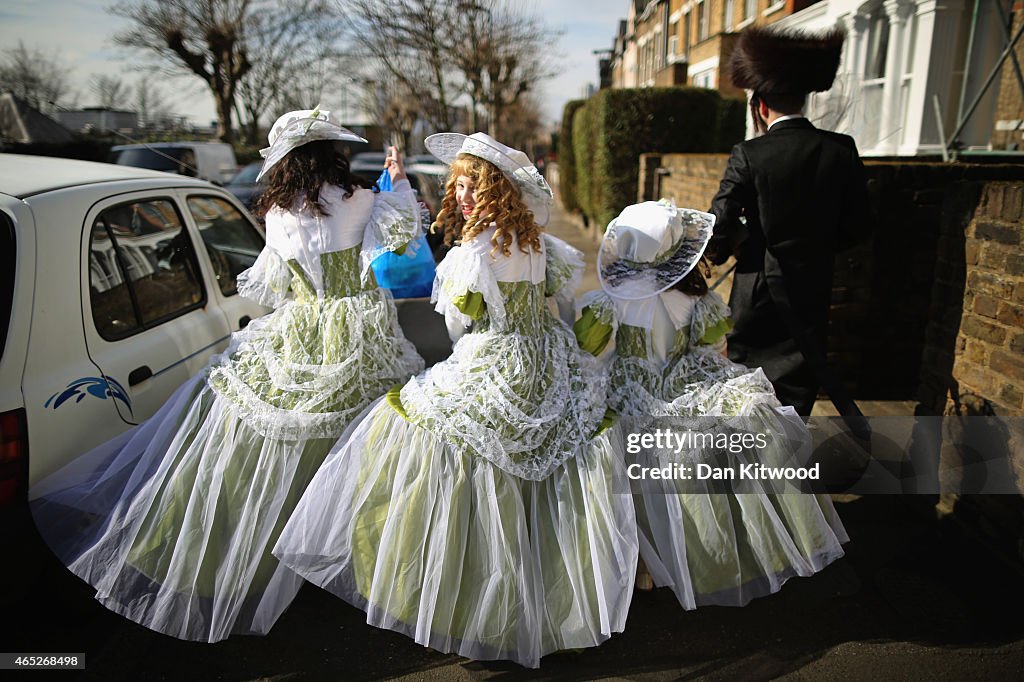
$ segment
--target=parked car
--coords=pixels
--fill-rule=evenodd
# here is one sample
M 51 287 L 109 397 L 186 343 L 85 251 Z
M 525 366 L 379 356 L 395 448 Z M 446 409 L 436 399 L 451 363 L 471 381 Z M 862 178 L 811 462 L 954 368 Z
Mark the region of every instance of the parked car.
M 159 143 L 119 145 L 111 148 L 110 161 L 116 164 L 169 172 L 203 179 L 222 185 L 230 181 L 237 171 L 238 167 L 233 148 L 230 144 L 218 142 L 171 142 Z
M 182 382 L 204 367 L 211 355 L 225 348 L 231 333 L 269 310 L 237 295 L 236 276 L 252 264 L 265 244 L 262 232 L 230 193 L 205 181 L 148 170 L 64 159 L 0 154 L 0 506 L 22 497 L 27 487 L 86 451 L 150 417 Z
M 415 163 L 407 166 L 407 172 L 410 178 L 416 177 L 418 190 L 420 197 L 428 206 L 432 219 L 436 217 L 441 207 L 445 192 L 445 187 L 448 176 L 448 167 L 439 163 Z M 436 262 L 440 262 L 451 248 L 443 244 L 443 233 L 427 233 L 427 239 Z
M 250 211 L 254 210 L 256 201 L 265 189 L 265 183 L 255 181 L 263 166 L 263 161 L 255 161 L 241 168 L 225 187 L 230 192 L 244 204 Z
M 422 154 L 410 156 L 406 159 L 406 165 L 416 165 L 433 166 L 442 169 L 446 172 L 448 167 L 436 157 L 431 154 Z

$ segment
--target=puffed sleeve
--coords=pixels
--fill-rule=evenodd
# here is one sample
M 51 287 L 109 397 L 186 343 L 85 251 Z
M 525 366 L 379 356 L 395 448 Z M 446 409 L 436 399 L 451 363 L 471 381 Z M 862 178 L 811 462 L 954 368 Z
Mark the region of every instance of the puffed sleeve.
M 616 328 L 616 322 L 614 306 L 609 296 L 600 289 L 586 293 L 579 301 L 581 312 L 580 318 L 572 326 L 580 348 L 596 357 L 604 351 Z
M 549 234 L 543 234 L 543 239 L 545 250 L 545 295 L 572 302 L 583 277 L 585 266 L 583 253 L 562 240 Z
M 265 306 L 278 307 L 291 298 L 290 286 L 292 278 L 292 274 L 283 258 L 271 247 L 267 246 L 262 251 L 252 266 L 238 275 L 237 280 L 237 290 L 240 295 Z
M 467 327 L 487 311 L 494 326 L 503 327 L 505 322 L 505 308 L 504 301 L 492 268 L 489 264 L 489 245 L 482 240 L 475 240 L 452 248 L 442 262 L 438 265 L 431 299 L 437 312 L 444 314 L 447 320 L 455 320 Z
M 407 180 L 396 182 L 392 191 L 381 192 L 374 194 L 374 203 L 370 219 L 365 228 L 362 244 L 361 257 L 361 274 L 365 281 L 368 276 L 372 262 L 385 252 L 401 250 L 421 233 L 420 209 L 415 193 Z
M 733 324 L 730 318 L 730 309 L 720 296 L 712 290 L 698 298 L 695 303 L 690 324 L 690 341 L 691 347 L 700 346 L 711 346 L 717 349 L 725 349 L 725 335 L 732 329 Z

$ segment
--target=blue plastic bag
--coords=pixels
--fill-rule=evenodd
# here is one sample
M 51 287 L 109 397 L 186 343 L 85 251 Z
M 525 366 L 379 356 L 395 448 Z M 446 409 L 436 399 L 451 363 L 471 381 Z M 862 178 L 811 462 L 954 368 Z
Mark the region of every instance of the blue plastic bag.
M 379 286 L 391 290 L 394 298 L 408 298 L 427 297 L 431 296 L 435 273 L 435 265 L 432 253 L 424 233 L 420 234 L 409 242 L 402 255 L 391 252 L 384 253 L 373 261 L 371 266 Z M 391 175 L 385 169 L 376 183 L 380 191 L 392 191 Z

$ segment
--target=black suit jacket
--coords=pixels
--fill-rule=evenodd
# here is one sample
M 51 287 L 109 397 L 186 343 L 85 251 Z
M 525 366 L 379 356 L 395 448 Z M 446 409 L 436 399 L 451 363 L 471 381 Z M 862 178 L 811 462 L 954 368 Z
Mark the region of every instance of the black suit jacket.
M 767 134 L 735 145 L 711 210 L 718 218 L 708 254 L 716 264 L 735 254 L 737 266 L 730 303 L 735 327 L 729 338 L 729 358 L 747 365 L 763 367 L 783 403 L 797 405 L 813 400 L 818 388 L 818 377 L 801 352 L 793 325 L 824 355 L 835 254 L 840 247 L 854 242 L 867 231 L 864 169 L 852 137 L 817 129 L 805 118 L 777 122 Z

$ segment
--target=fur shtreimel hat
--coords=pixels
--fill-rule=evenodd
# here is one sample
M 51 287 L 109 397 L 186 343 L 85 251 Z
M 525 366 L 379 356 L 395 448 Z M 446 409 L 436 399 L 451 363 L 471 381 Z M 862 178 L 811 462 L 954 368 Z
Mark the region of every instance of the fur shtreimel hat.
M 732 82 L 736 87 L 764 94 L 803 94 L 830 90 L 839 66 L 845 34 L 841 29 L 833 29 L 818 35 L 796 31 L 783 31 L 760 27 L 749 27 L 740 34 L 730 59 L 729 66 Z

